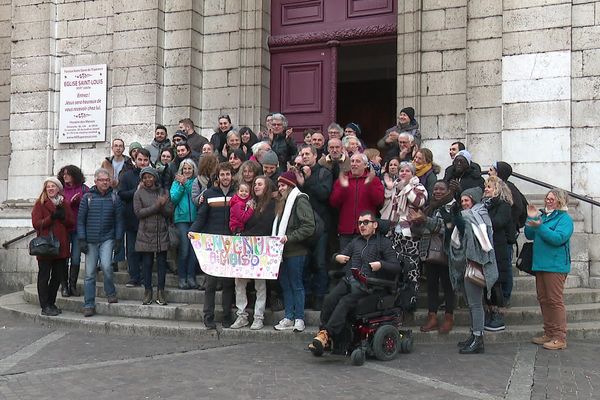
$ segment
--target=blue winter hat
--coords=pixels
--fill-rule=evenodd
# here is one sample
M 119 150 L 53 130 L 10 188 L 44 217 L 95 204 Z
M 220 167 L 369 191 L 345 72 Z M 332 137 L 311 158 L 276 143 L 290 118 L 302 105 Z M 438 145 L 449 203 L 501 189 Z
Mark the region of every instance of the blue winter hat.
M 360 126 L 357 123 L 351 122 L 344 127 L 351 129 L 356 132 L 357 137 L 359 137 L 361 134 L 361 130 Z

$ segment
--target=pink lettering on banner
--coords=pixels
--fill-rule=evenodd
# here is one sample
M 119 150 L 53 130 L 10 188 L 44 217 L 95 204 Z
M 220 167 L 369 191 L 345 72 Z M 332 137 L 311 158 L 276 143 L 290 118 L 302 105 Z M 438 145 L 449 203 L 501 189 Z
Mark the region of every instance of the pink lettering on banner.
M 257 279 L 277 279 L 283 251 L 283 246 L 279 237 L 259 236 L 234 236 L 193 233 L 194 237 L 191 241 L 196 256 L 203 271 L 210 275 L 222 277 Z

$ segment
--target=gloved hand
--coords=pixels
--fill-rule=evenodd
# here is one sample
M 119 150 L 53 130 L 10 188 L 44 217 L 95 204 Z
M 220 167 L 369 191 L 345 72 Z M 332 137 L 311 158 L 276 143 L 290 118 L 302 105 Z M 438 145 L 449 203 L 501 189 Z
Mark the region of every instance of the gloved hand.
M 57 207 L 55 211 L 51 216 L 51 219 L 54 220 L 64 220 L 65 218 L 65 211 L 64 207 Z
M 88 247 L 88 243 L 84 240 L 78 240 L 78 242 L 80 250 L 83 254 L 87 254 L 89 249 Z
M 122 240 L 117 239 L 116 241 L 115 239 L 114 246 L 114 251 L 118 251 L 118 249 L 122 246 L 123 242 Z

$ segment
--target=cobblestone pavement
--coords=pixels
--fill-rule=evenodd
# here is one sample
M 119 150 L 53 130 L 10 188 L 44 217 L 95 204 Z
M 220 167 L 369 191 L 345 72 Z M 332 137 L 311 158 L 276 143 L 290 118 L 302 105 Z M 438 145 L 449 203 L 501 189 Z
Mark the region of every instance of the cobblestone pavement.
M 196 398 L 219 399 L 328 399 L 332 398 L 355 399 L 378 398 L 427 399 L 600 399 L 600 364 L 597 360 L 600 348 L 600 342 L 570 342 L 567 351 L 549 352 L 526 343 L 489 344 L 484 355 L 462 356 L 450 345 L 417 345 L 412 353 L 399 355 L 397 359 L 386 363 L 368 359 L 363 367 L 352 367 L 348 358 L 339 356 L 313 357 L 302 344 L 235 342 L 159 337 L 155 338 L 92 334 L 81 331 L 56 330 L 25 322 L 0 312 L 0 399 L 162 399 L 189 399 Z

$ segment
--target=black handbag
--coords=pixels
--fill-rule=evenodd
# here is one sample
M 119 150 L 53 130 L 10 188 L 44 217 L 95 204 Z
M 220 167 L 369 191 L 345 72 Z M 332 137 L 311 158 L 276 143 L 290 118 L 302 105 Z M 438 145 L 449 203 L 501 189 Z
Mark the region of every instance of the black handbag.
M 442 234 L 437 233 L 429 236 L 423 236 L 419 244 L 420 256 L 421 261 L 428 264 L 443 266 L 448 266 L 448 257 L 444 250 L 444 238 Z
M 54 257 L 59 255 L 60 251 L 60 241 L 53 235 L 52 231 L 52 227 L 50 227 L 50 231 L 48 236 L 39 236 L 32 239 L 29 243 L 29 253 L 31 256 L 50 257 Z
M 521 248 L 516 261 L 516 266 L 519 270 L 531 275 L 535 275 L 535 271 L 532 271 L 533 251 L 533 242 L 525 242 Z

